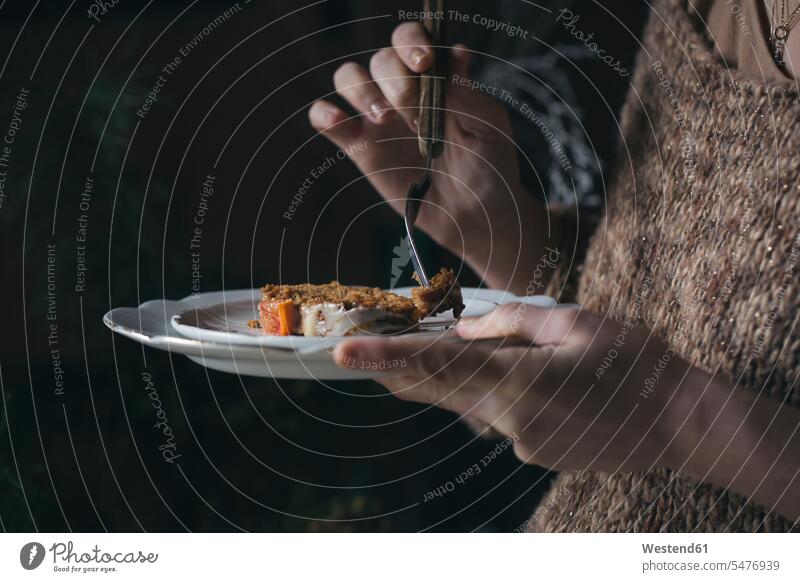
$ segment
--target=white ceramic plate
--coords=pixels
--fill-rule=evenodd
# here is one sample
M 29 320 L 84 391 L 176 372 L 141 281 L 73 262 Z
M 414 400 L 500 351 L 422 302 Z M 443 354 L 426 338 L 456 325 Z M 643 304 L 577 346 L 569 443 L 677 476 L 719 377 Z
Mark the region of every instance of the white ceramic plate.
M 111 310 L 104 317 L 104 323 L 114 332 L 151 348 L 184 355 L 202 366 L 224 372 L 247 376 L 294 379 L 339 380 L 378 378 L 382 372 L 340 368 L 333 360 L 329 345 L 299 347 L 261 344 L 243 345 L 234 342 L 192 338 L 179 334 L 173 327 L 171 321 L 176 315 L 214 305 L 250 304 L 251 308 L 260 299 L 260 289 L 250 289 L 206 293 L 190 296 L 180 300 L 156 300 L 145 302 L 137 308 L 123 307 Z M 476 308 L 487 303 L 495 305 L 513 302 L 521 302 L 547 308 L 555 306 L 554 299 L 543 296 L 519 297 L 503 291 L 463 288 L 464 299 L 477 300 Z M 441 332 L 422 332 L 434 342 Z M 396 292 L 410 292 L 410 289 L 403 289 Z M 325 338 L 296 338 L 318 340 Z
M 281 336 L 269 335 L 260 330 L 249 327 L 248 322 L 257 318 L 258 297 L 254 302 L 251 298 L 234 302 L 223 302 L 186 310 L 172 317 L 171 322 L 172 326 L 180 335 L 192 339 L 245 346 L 258 346 L 291 349 L 305 353 L 333 348 L 337 344 L 349 338 L 342 337 L 323 337 Z M 427 318 L 420 322 L 420 330 L 408 333 L 396 334 L 392 336 L 436 337 L 451 327 L 455 322 L 450 311 L 434 317 Z M 490 300 L 476 297 L 471 289 L 470 295 L 464 297 L 464 317 L 478 317 L 490 312 L 499 304 Z M 386 335 L 361 335 L 359 338 L 385 338 Z M 396 292 L 410 297 L 410 291 L 404 289 Z

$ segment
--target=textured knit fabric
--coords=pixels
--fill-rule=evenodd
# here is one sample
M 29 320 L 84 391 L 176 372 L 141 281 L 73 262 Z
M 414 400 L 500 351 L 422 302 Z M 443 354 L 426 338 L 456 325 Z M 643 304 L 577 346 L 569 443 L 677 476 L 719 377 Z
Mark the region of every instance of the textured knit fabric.
M 672 345 L 679 356 L 707 371 L 719 371 L 740 389 L 750 390 L 794 406 L 800 405 L 800 330 L 800 140 L 800 108 L 797 91 L 791 83 L 763 84 L 723 67 L 696 27 L 684 0 L 656 0 L 646 31 L 630 94 L 622 113 L 623 138 L 609 191 L 607 209 L 590 241 L 583 266 L 565 265 L 555 283 L 565 290 L 566 272 L 578 273 L 576 298 L 561 292 L 561 301 L 576 300 L 591 311 L 645 326 Z M 535 531 L 621 532 L 634 531 L 787 531 L 792 525 L 786 520 L 717 487 L 694 482 L 667 469 L 640 474 L 562 473 L 529 525 Z
M 715 51 L 728 66 L 734 67 L 741 73 L 756 79 L 771 81 L 782 81 L 792 78 L 774 63 L 770 41 L 771 23 L 764 0 L 694 0 L 694 7 L 705 22 L 707 36 Z M 770 8 L 774 3 L 769 1 Z M 795 5 L 790 2 L 789 7 Z M 781 0 L 776 0 L 779 5 Z

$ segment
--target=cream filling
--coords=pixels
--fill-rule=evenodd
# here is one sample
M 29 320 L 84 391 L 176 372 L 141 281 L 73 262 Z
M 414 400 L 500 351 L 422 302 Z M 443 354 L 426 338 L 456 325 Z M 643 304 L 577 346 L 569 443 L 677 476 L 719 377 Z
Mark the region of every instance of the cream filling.
M 301 325 L 301 331 L 304 336 L 314 337 L 354 335 L 368 333 L 378 334 L 404 330 L 410 327 L 411 323 L 403 317 L 385 310 L 359 307 L 347 310 L 340 304 L 329 303 L 312 305 L 300 307 Z

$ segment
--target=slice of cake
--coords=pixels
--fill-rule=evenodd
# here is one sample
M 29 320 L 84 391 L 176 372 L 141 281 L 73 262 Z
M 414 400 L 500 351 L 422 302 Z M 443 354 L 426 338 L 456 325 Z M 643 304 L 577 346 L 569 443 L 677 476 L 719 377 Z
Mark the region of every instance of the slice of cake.
M 346 286 L 332 282 L 324 285 L 267 285 L 262 290 L 262 300 L 259 306 L 261 328 L 268 334 L 276 335 L 343 336 L 368 333 L 386 333 L 399 332 L 412 329 L 418 322 L 417 308 L 410 299 L 376 288 Z
M 444 270 L 432 279 L 432 288 L 413 290 L 414 300 L 377 288 L 345 286 L 335 282 L 319 285 L 304 284 L 294 285 L 268 285 L 262 288 L 262 300 L 259 305 L 259 325 L 264 332 L 272 335 L 341 336 L 396 333 L 414 330 L 420 319 L 452 309 L 457 318 L 463 309 L 460 289 L 452 271 Z

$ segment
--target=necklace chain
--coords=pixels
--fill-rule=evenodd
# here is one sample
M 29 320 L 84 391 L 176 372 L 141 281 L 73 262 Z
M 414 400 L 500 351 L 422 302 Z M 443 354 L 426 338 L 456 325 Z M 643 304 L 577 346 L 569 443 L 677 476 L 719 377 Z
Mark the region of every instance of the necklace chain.
M 775 18 L 775 6 L 779 0 L 773 2 L 772 18 L 773 22 L 773 28 L 771 36 L 771 42 L 773 53 L 773 58 L 776 64 L 781 67 L 785 66 L 784 56 L 786 40 L 791 30 L 797 22 L 800 15 L 800 4 L 787 16 L 787 0 L 780 0 L 780 18 Z

